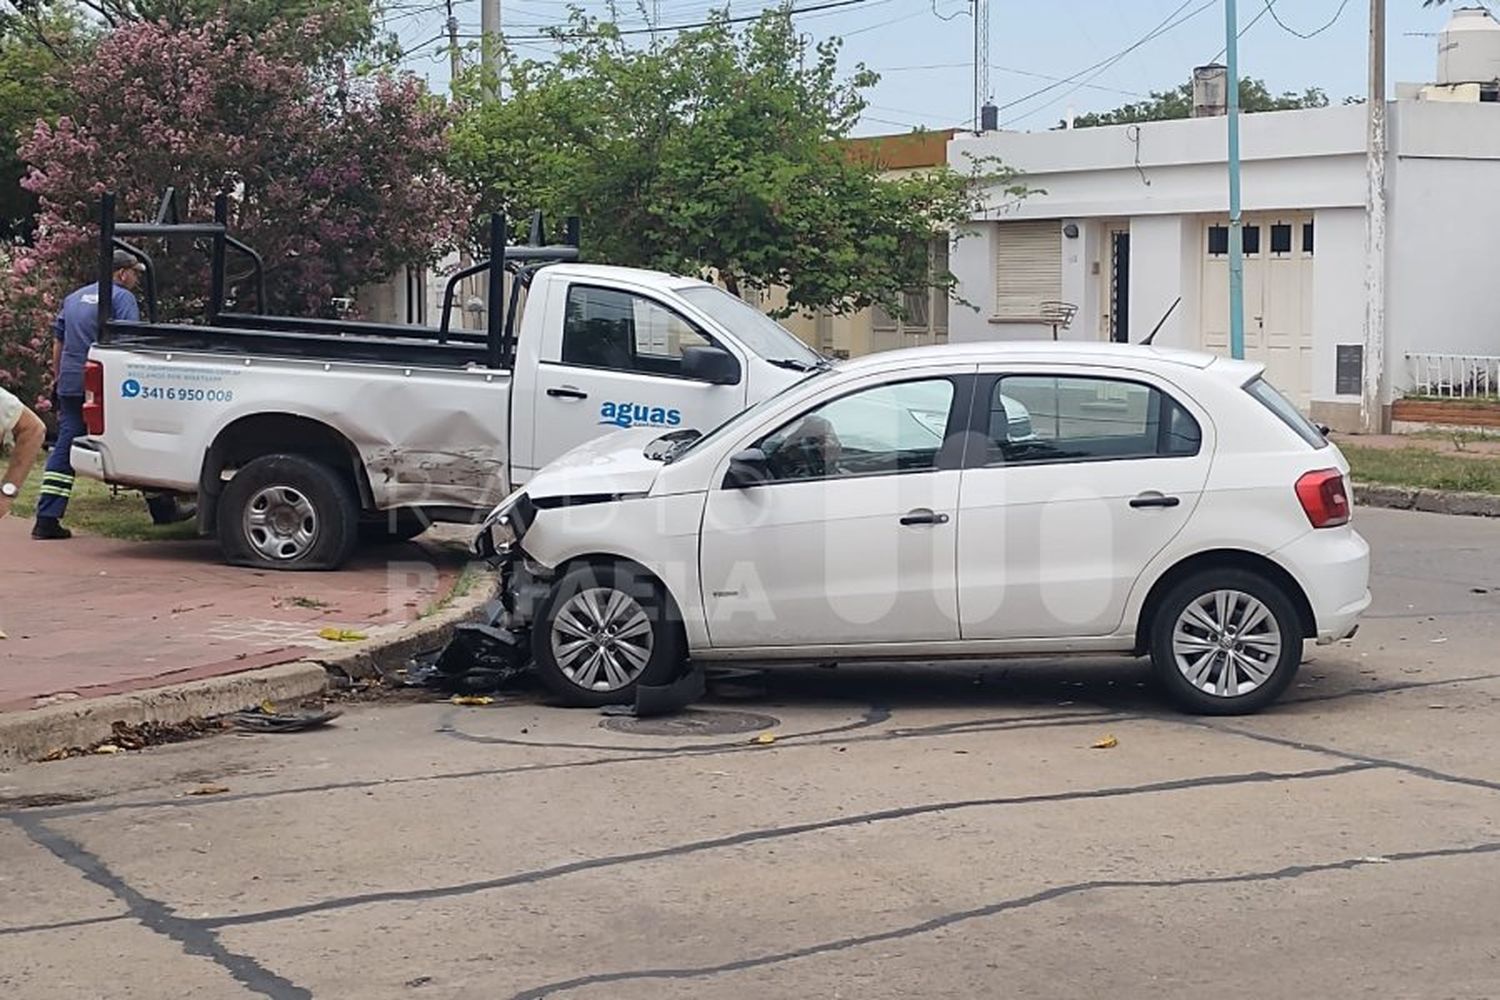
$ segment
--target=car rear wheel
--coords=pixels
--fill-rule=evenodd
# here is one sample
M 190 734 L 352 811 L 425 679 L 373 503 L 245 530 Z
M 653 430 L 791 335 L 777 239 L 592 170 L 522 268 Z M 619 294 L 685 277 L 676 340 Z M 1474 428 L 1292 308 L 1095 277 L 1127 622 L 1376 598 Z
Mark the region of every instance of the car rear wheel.
M 1198 714 L 1231 715 L 1255 712 L 1274 701 L 1292 681 L 1302 658 L 1304 632 L 1294 605 L 1276 584 L 1257 574 L 1236 568 L 1198 572 L 1174 586 L 1157 608 L 1151 631 L 1151 655 L 1156 674 L 1171 697 L 1184 709 Z
M 225 559 L 232 564 L 279 570 L 329 570 L 338 568 L 352 552 L 356 542 L 358 510 L 351 487 L 336 472 L 313 459 L 298 455 L 279 454 L 260 457 L 241 467 L 225 487 L 217 512 L 217 534 Z
M 683 664 L 686 649 L 680 624 L 667 610 L 672 606 L 659 582 L 627 566 L 615 564 L 577 566 L 557 581 L 542 604 L 532 628 L 533 654 L 539 677 L 552 692 L 570 706 L 595 706 L 633 702 L 638 684 L 654 686 L 670 683 Z

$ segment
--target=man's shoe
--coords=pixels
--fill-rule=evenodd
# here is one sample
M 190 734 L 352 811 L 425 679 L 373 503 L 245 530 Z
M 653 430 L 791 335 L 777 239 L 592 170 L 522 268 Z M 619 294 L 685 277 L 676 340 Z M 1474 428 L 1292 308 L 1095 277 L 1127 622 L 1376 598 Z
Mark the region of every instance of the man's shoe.
M 55 519 L 37 520 L 32 530 L 31 537 L 36 540 L 64 540 L 72 537 L 72 532 L 67 528 L 63 526 Z

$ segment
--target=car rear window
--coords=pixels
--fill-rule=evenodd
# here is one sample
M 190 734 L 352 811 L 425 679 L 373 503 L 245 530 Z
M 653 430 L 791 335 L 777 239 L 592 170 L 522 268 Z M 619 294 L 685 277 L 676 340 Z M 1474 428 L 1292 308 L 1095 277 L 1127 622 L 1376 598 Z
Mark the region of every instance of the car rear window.
M 1314 449 L 1327 446 L 1328 440 L 1298 409 L 1277 390 L 1262 378 L 1257 377 L 1245 385 L 1245 390 L 1256 399 Z

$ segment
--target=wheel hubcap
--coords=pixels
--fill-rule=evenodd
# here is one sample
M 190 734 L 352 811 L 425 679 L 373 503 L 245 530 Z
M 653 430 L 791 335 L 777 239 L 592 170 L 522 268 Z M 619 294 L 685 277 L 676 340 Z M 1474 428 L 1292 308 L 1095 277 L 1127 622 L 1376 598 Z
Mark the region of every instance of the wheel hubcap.
M 1196 688 L 1216 697 L 1230 698 L 1248 694 L 1263 685 L 1275 670 L 1282 652 L 1282 635 L 1274 615 L 1264 603 L 1249 594 L 1233 590 L 1220 590 L 1204 594 L 1191 601 L 1181 613 L 1174 626 L 1172 640 L 1175 663 L 1182 676 Z
M 582 591 L 564 603 L 554 617 L 551 638 L 551 648 L 555 662 L 569 680 L 585 690 L 605 692 L 618 690 L 632 683 L 648 665 L 653 645 L 651 621 L 639 603 L 628 594 L 612 588 L 602 587 Z
M 303 556 L 315 543 L 319 527 L 317 513 L 311 501 L 297 489 L 287 486 L 270 486 L 255 493 L 246 508 L 243 520 L 245 535 L 252 547 L 263 556 L 274 561 L 291 561 Z

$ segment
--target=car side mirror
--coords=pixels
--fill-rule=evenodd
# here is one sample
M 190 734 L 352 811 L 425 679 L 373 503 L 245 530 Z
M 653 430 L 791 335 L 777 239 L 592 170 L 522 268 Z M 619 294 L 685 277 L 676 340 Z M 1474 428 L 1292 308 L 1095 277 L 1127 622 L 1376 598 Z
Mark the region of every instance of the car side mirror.
M 767 457 L 764 451 L 759 448 L 747 448 L 732 456 L 723 483 L 724 489 L 744 489 L 766 482 L 770 477 Z
M 740 382 L 741 375 L 739 362 L 730 352 L 718 346 L 693 346 L 682 349 L 681 372 L 684 377 L 718 385 L 734 385 Z

